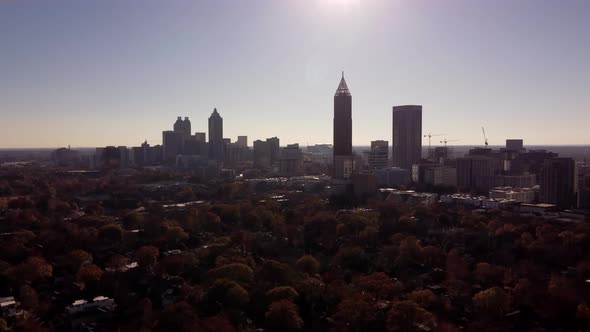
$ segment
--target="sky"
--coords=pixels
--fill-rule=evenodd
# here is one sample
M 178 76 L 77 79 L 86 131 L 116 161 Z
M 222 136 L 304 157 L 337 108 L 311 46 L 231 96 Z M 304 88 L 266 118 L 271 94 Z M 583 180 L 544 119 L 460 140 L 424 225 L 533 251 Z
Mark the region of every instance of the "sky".
M 525 144 L 590 144 L 590 1 L 584 0 L 225 0 L 0 0 L 0 148 L 122 145 L 137 146 L 146 139 L 152 144 L 161 144 L 163 130 L 170 130 L 178 115 L 191 118 L 193 132 L 207 132 L 207 119 L 216 106 L 224 120 L 224 136 L 236 140 L 238 135 L 247 135 L 250 141 L 278 135 L 282 144 L 332 143 L 333 96 L 343 70 L 353 97 L 353 145 L 369 145 L 371 140 L 392 140 L 392 105 L 423 104 L 423 133 L 445 134 L 432 139 L 434 144 L 445 138 L 461 145 L 483 145 L 482 125 L 492 146 L 502 144 L 506 138 L 524 138 Z

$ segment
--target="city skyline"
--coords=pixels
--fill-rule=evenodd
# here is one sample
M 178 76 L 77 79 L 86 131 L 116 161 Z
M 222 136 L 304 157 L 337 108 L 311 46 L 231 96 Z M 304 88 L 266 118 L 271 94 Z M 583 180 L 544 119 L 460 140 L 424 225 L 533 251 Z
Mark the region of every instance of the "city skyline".
M 143 6 L 106 1 L 99 3 L 77 3 L 61 0 L 50 4 L 37 1 L 0 3 L 0 40 L 8 51 L 0 55 L 0 115 L 0 148 L 127 145 L 135 146 L 147 139 L 150 144 L 161 144 L 161 130 L 168 130 L 170 117 L 189 116 L 194 132 L 206 132 L 209 112 L 216 106 L 225 117 L 224 133 L 233 140 L 240 135 L 256 138 L 279 136 L 284 144 L 331 143 L 332 87 L 343 69 L 355 94 L 353 120 L 353 146 L 368 146 L 372 140 L 390 140 L 392 105 L 423 104 L 423 132 L 446 133 L 449 140 L 460 139 L 460 145 L 482 145 L 481 126 L 486 126 L 491 145 L 500 145 L 508 138 L 523 138 L 527 145 L 590 144 L 584 125 L 590 120 L 590 98 L 585 91 L 590 84 L 590 47 L 583 39 L 590 26 L 585 18 L 590 2 L 572 0 L 557 4 L 547 1 L 476 3 L 458 0 L 443 4 L 412 1 L 347 0 L 263 1 L 243 5 L 228 1 L 171 2 L 165 9 L 148 0 Z

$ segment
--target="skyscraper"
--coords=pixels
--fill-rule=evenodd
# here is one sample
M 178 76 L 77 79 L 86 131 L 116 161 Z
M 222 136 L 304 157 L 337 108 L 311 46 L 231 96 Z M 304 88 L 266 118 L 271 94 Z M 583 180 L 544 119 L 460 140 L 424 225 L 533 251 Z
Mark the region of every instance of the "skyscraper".
M 168 163 L 175 163 L 176 156 L 182 154 L 184 148 L 184 144 L 183 133 L 178 131 L 165 131 L 161 134 L 163 134 L 163 154 L 164 160 Z
M 271 154 L 270 143 L 268 141 L 256 140 L 253 143 L 253 148 L 254 162 L 257 167 L 262 168 L 269 168 L 271 165 Z
M 418 105 L 405 105 L 401 106 L 394 106 L 392 112 L 393 124 L 392 147 L 392 152 L 393 166 L 405 169 L 411 169 L 412 165 L 421 159 L 422 139 L 422 106 Z
M 334 97 L 333 139 L 334 155 L 334 179 L 346 179 L 350 177 L 354 167 L 354 159 L 352 153 L 352 97 L 344 77 L 343 73 L 341 80 Z
M 208 123 L 209 144 L 210 150 L 210 158 L 220 161 L 224 160 L 223 124 L 223 120 L 216 108 L 215 108 L 212 114 L 209 118 Z
M 267 138 L 266 141 L 269 145 L 270 153 L 270 161 L 271 165 L 277 164 L 280 158 L 280 141 L 278 137 L 270 137 L 272 138 Z
M 173 128 L 175 132 L 180 133 L 181 133 L 184 138 L 186 138 L 190 137 L 191 133 L 191 123 L 188 117 L 186 117 L 183 121 L 181 117 L 178 117 L 176 122 L 174 124 Z
M 506 139 L 506 150 L 514 151 L 518 152 L 522 152 L 524 149 L 523 143 L 523 139 Z
M 387 168 L 388 164 L 388 158 L 389 142 L 382 140 L 378 140 L 376 141 L 371 141 L 371 149 L 368 156 L 368 166 L 371 170 Z
M 248 146 L 248 140 L 247 136 L 238 136 L 237 141 L 239 147 L 243 148 L 247 148 Z
M 575 161 L 571 158 L 552 158 L 545 159 L 542 171 L 541 194 L 541 198 L 544 203 L 554 204 L 561 208 L 568 208 L 575 207 L 577 190 L 577 174 Z

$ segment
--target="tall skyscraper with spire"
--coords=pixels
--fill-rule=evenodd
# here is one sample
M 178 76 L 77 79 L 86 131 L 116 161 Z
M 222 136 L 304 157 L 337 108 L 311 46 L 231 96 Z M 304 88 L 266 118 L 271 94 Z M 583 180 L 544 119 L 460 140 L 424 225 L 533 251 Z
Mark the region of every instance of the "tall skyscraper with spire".
M 352 135 L 352 97 L 344 77 L 344 72 L 342 76 L 340 83 L 334 96 L 333 140 L 334 162 L 334 179 L 345 179 L 349 178 L 353 170 Z
M 210 157 L 221 162 L 224 158 L 224 153 L 223 130 L 223 120 L 216 108 L 215 108 L 212 114 L 208 120 L 208 133 L 209 137 Z

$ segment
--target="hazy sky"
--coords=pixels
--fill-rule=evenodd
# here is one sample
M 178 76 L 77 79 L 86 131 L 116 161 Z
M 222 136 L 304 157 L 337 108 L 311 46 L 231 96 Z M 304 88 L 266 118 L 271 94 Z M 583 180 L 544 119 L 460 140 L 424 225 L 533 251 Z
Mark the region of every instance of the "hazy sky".
M 282 143 L 332 143 L 333 96 L 343 69 L 353 96 L 353 144 L 363 146 L 376 139 L 391 140 L 391 106 L 402 104 L 423 104 L 423 132 L 445 133 L 448 139 L 461 139 L 457 144 L 483 144 L 481 128 L 484 124 L 491 144 L 502 144 L 506 138 L 525 138 L 525 144 L 590 144 L 590 1 L 586 0 L 282 0 L 51 0 L 0 0 L 0 147 L 31 147 L 137 145 L 145 139 L 154 144 L 161 142 L 161 131 L 170 129 L 177 116 L 190 116 L 193 131 L 207 131 L 207 118 L 216 106 L 224 119 L 224 136 L 235 140 L 238 135 L 248 135 L 249 141 L 278 135 Z

